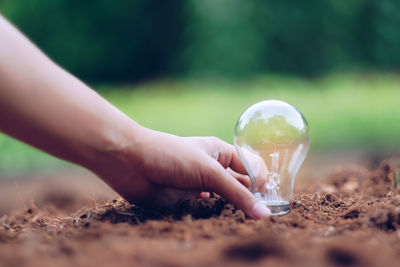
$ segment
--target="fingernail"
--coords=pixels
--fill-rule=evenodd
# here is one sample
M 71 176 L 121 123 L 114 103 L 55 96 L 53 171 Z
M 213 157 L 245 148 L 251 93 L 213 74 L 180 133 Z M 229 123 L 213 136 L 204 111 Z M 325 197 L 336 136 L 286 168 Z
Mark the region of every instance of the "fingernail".
M 259 201 L 257 201 L 253 206 L 250 216 L 254 219 L 263 219 L 269 217 L 271 214 L 271 212 L 269 208 L 263 203 Z

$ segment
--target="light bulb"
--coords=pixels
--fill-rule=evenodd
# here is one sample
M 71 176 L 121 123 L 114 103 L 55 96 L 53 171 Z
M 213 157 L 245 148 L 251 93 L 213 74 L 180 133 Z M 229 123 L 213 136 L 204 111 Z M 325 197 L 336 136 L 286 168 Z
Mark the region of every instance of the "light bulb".
M 293 106 L 285 102 L 277 100 L 264 100 L 249 107 L 240 117 L 235 128 L 235 136 L 234 143 L 240 158 L 247 171 L 251 181 L 251 191 L 255 196 L 269 207 L 273 215 L 281 215 L 289 212 L 289 205 L 293 191 L 294 180 L 297 173 L 307 154 L 310 143 L 310 133 L 308 124 L 303 115 Z

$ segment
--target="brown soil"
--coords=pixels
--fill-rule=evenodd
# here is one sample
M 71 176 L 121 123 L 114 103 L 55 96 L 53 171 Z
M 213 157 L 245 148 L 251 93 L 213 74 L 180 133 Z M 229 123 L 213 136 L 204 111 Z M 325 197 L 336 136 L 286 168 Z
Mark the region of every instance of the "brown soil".
M 291 211 L 288 215 L 274 217 L 261 221 L 252 220 L 221 198 L 215 195 L 208 199 L 201 199 L 185 202 L 175 210 L 146 210 L 119 199 L 88 204 L 64 195 L 49 194 L 40 207 L 33 205 L 20 212 L 14 211 L 0 217 L 0 265 L 5 266 L 226 266 L 261 265 L 278 266 L 400 266 L 400 192 L 396 187 L 396 177 L 400 178 L 400 173 L 393 162 L 387 161 L 372 170 L 362 166 L 344 168 L 335 172 L 325 179 L 299 186 L 291 205 Z M 81 210 L 75 207 L 85 205 Z

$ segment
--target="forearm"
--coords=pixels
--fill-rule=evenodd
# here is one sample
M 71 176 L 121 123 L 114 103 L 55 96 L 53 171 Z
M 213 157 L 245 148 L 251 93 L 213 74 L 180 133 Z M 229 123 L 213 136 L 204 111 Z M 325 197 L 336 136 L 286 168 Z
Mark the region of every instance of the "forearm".
M 117 150 L 124 145 L 124 141 L 142 128 L 80 81 L 56 65 L 4 19 L 0 16 L 0 130 L 7 134 L 61 158 L 86 166 L 91 164 L 90 160 L 94 158 L 101 159 L 101 154 L 108 151 Z

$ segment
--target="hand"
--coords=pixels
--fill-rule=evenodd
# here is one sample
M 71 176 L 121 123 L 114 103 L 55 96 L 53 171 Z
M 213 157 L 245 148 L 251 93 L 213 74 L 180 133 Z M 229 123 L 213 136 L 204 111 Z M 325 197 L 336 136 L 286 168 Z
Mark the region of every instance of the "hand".
M 143 128 L 140 133 L 136 133 L 134 145 L 126 145 L 120 153 L 115 153 L 111 160 L 106 165 L 94 166 L 93 171 L 101 177 L 114 189 L 126 199 L 142 205 L 148 205 L 169 206 L 188 198 L 193 197 L 203 191 L 214 191 L 226 198 L 252 218 L 259 219 L 267 217 L 270 213 L 269 209 L 252 195 L 248 189 L 250 182 L 245 170 L 236 153 L 234 147 L 215 137 L 180 137 Z

